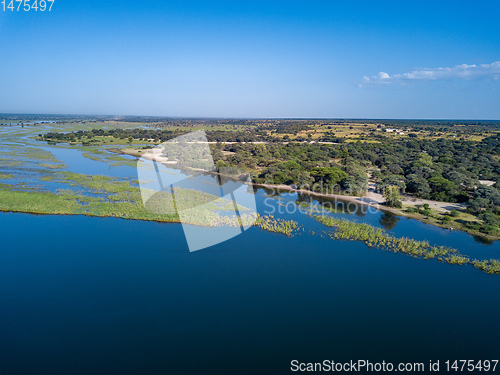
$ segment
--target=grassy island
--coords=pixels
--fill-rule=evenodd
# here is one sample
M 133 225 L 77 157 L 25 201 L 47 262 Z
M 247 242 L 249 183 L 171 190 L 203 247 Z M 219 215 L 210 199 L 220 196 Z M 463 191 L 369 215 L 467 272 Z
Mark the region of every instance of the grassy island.
M 416 258 L 429 259 L 434 259 L 451 264 L 464 265 L 470 264 L 479 269 L 491 274 L 500 274 L 500 261 L 495 259 L 481 261 L 477 260 L 472 260 L 468 257 L 461 254 L 456 249 L 440 246 L 441 247 L 432 246 L 426 241 L 418 241 L 407 238 L 397 238 L 390 235 L 382 229 L 376 228 L 367 224 L 363 224 L 322 216 L 315 216 L 316 220 L 328 227 L 332 227 L 336 229 L 333 233 L 326 233 L 331 238 L 337 240 L 342 240 L 361 241 L 370 247 L 378 248 L 397 253 L 402 253 Z

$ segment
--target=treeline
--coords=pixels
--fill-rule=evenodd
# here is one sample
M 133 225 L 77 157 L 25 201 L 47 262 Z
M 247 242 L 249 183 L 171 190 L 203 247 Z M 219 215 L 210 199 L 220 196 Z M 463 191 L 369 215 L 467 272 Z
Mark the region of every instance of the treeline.
M 252 171 L 254 182 L 259 183 L 297 185 L 329 193 L 335 193 L 340 190 L 344 190 L 351 194 L 357 195 L 366 190 L 368 181 L 367 174 L 369 170 L 381 193 L 386 187 L 397 186 L 402 193 L 410 194 L 416 197 L 448 202 L 466 203 L 468 212 L 478 217 L 481 221 L 473 229 L 491 234 L 497 232 L 500 222 L 500 170 L 500 135 L 485 138 L 482 142 L 442 139 L 438 140 L 412 139 L 397 142 L 373 143 L 361 142 L 330 145 L 294 143 L 214 145 L 213 150 L 214 158 L 220 166 L 232 165 L 242 167 Z
M 133 128 L 135 129 L 94 129 L 90 130 L 65 133 L 51 132 L 44 134 L 39 134 L 39 138 L 42 140 L 55 143 L 60 142 L 67 142 L 87 144 L 92 142 L 95 137 L 104 137 L 102 136 L 113 137 L 119 139 L 132 139 L 144 141 L 163 142 L 187 133 L 188 132 L 180 129 L 165 130 Z
M 412 193 L 420 197 L 441 201 L 458 202 L 467 201 L 471 192 L 475 190 L 481 180 L 489 180 L 493 183 L 500 180 L 500 137 L 496 135 L 485 139 L 481 142 L 440 139 L 436 140 L 414 139 L 404 141 L 380 144 L 367 144 L 355 143 L 350 146 L 350 156 L 359 159 L 369 160 L 377 168 L 372 175 L 382 185 L 398 185 L 402 191 Z
M 54 142 L 91 143 L 93 138 L 99 136 L 113 137 L 119 139 L 130 139 L 141 141 L 163 142 L 187 133 L 191 132 L 192 130 L 185 129 L 185 124 L 182 129 L 177 127 L 152 129 L 144 128 L 122 129 L 97 129 L 64 133 L 51 132 L 38 136 L 43 141 Z M 269 131 L 269 126 L 262 125 L 251 129 L 219 130 L 207 130 L 206 133 L 208 142 L 273 142 L 292 141 L 288 134 L 295 134 L 304 129 L 308 129 L 307 125 L 283 125 L 278 128 L 272 127 L 273 130 Z M 332 131 L 328 131 L 315 141 L 322 142 L 328 142 L 341 143 L 345 140 L 336 136 Z M 292 140 L 295 142 L 311 142 L 310 137 L 305 137 L 299 136 Z M 284 137 L 280 134 L 286 134 Z
M 218 166 L 237 166 L 251 171 L 254 183 L 298 185 L 302 188 L 308 188 L 325 192 L 333 193 L 345 190 L 352 194 L 360 194 L 367 190 L 368 178 L 366 172 L 370 162 L 348 158 L 333 160 L 340 156 L 338 150 L 330 145 L 292 142 L 288 144 L 277 143 L 261 144 L 235 144 L 227 145 L 219 144 L 213 145 L 212 150 L 214 160 Z
M 500 180 L 500 135 L 487 138 L 480 142 L 441 139 L 437 140 L 411 139 L 396 142 L 374 143 L 360 142 L 337 145 L 305 144 L 294 142 L 287 144 L 278 143 L 253 145 L 247 144 L 217 145 L 216 150 L 229 152 L 221 155 L 221 160 L 231 164 L 243 164 L 249 169 L 262 171 L 273 166 L 281 165 L 273 176 L 278 172 L 291 178 L 281 182 L 296 183 L 293 179 L 295 170 L 308 171 L 316 167 L 329 167 L 348 164 L 354 162 L 365 165 L 373 171 L 373 177 L 382 185 L 398 185 L 402 192 L 408 192 L 420 197 L 443 201 L 458 202 L 467 200 L 470 192 L 475 190 L 480 180 L 488 180 L 492 183 Z M 287 162 L 295 162 L 301 168 L 290 168 Z
M 42 140 L 52 142 L 91 143 L 95 137 L 112 137 L 118 139 L 132 139 L 138 141 L 164 142 L 179 136 L 189 133 L 190 131 L 178 128 L 168 129 L 147 129 L 135 128 L 133 129 L 96 129 L 85 131 L 79 131 L 67 133 L 61 133 L 51 132 L 38 136 Z M 274 141 L 273 137 L 268 137 L 264 132 L 256 131 L 252 132 L 244 131 L 226 131 L 214 130 L 206 132 L 208 141 L 213 142 L 244 142 L 267 141 Z

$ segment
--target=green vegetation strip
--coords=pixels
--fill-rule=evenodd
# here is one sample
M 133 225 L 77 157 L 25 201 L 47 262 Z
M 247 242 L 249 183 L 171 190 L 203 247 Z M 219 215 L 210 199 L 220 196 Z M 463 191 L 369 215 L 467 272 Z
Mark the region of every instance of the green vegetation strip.
M 67 166 L 63 164 L 53 164 L 44 163 L 40 164 L 40 168 L 41 167 L 49 169 L 60 169 L 67 168 Z
M 129 166 L 134 167 L 137 165 L 137 161 L 133 160 L 117 155 L 111 155 L 101 150 L 94 148 L 81 148 L 83 152 L 81 153 L 84 157 L 95 161 L 108 163 L 112 166 Z
M 102 217 L 119 217 L 127 219 L 166 222 L 178 222 L 178 216 L 174 214 L 170 215 L 157 215 L 146 211 L 142 205 L 129 202 L 105 202 L 103 198 L 89 197 L 67 190 L 61 190 L 56 194 L 48 192 L 26 191 L 13 191 L 11 187 L 7 187 L 4 185 L 0 187 L 0 211 L 9 212 L 21 212 L 37 214 L 78 215 L 84 215 Z
M 417 258 L 430 259 L 438 259 L 443 262 L 461 265 L 471 264 L 475 267 L 491 274 L 500 274 L 500 261 L 495 259 L 479 261 L 480 260 L 471 260 L 467 257 L 461 254 L 455 249 L 444 247 L 431 246 L 427 241 L 418 241 L 406 238 L 398 238 L 391 236 L 381 229 L 373 227 L 367 224 L 361 224 L 329 217 L 321 216 L 315 216 L 316 220 L 327 226 L 336 228 L 335 233 L 328 233 L 329 237 L 336 240 L 347 240 L 362 241 L 370 247 L 381 248 L 390 251 L 403 253 Z
M 268 231 L 287 235 L 288 236 L 293 236 L 300 228 L 297 222 L 292 220 L 287 220 L 276 218 L 272 215 L 267 215 L 263 217 L 259 216 L 254 224 L 262 229 L 263 229 Z
M 174 189 L 176 205 L 174 208 L 172 196 L 168 193 L 158 195 L 148 202 L 151 206 L 144 207 L 140 189 L 129 182 L 105 176 L 84 175 L 65 171 L 41 178 L 45 181 L 54 181 L 67 184 L 72 187 L 78 187 L 86 189 L 88 193 L 97 194 L 97 196 L 90 196 L 67 189 L 60 190 L 56 193 L 37 191 L 18 185 L 0 184 L 0 211 L 13 212 L 21 212 L 37 214 L 82 215 L 102 217 L 115 217 L 138 220 L 165 222 L 181 222 L 176 210 L 182 210 L 182 223 L 206 226 L 231 226 L 250 225 L 256 220 L 256 213 L 241 213 L 240 218 L 235 215 L 229 216 L 221 213 L 234 210 L 234 206 L 227 200 L 205 193 L 188 189 Z M 246 207 L 238 206 L 240 212 L 248 211 Z

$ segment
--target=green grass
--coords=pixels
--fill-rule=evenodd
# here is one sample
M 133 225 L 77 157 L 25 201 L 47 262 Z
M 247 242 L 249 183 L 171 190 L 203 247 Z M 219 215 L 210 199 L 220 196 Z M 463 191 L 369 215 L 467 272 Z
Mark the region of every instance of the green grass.
M 451 229 L 461 231 L 481 238 L 488 241 L 496 240 L 500 240 L 500 232 L 492 233 L 487 234 L 478 230 L 474 229 L 474 224 L 481 222 L 477 217 L 466 212 L 460 212 L 458 217 L 453 217 L 447 212 L 442 212 L 434 210 L 431 210 L 429 215 L 423 214 L 421 210 L 412 206 L 404 206 L 404 210 L 400 212 L 407 217 L 421 221 L 425 223 L 446 229 Z
M 0 211 L 15 212 L 21 212 L 37 214 L 76 215 L 84 215 L 102 217 L 115 217 L 138 220 L 165 222 L 179 222 L 179 217 L 174 210 L 170 212 L 154 213 L 147 210 L 137 199 L 141 197 L 127 195 L 122 197 L 119 193 L 106 202 L 102 197 L 89 197 L 70 190 L 60 190 L 56 193 L 42 192 L 14 191 L 4 185 L 0 189 Z M 190 224 L 212 226 L 231 225 L 238 225 L 238 223 L 222 217 L 214 212 L 194 208 L 183 215 L 183 222 Z M 134 201 L 120 201 L 125 198 L 136 200 Z
M 63 164 L 53 164 L 43 163 L 39 165 L 41 166 L 40 167 L 51 169 L 62 169 L 67 168 L 67 166 Z
M 277 233 L 284 234 L 288 236 L 293 236 L 300 228 L 297 222 L 292 220 L 287 220 L 276 218 L 272 215 L 267 215 L 263 217 L 259 216 L 254 224 L 264 230 Z
M 222 215 L 222 212 L 235 209 L 232 202 L 206 193 L 188 189 L 174 189 L 176 206 L 169 193 L 156 194 L 156 198 L 148 200 L 148 205 L 144 208 L 140 189 L 129 181 L 125 181 L 106 176 L 97 176 L 78 174 L 65 171 L 41 178 L 45 181 L 54 181 L 67 184 L 71 187 L 80 187 L 85 189 L 90 193 L 98 194 L 98 196 L 88 196 L 68 189 L 60 190 L 55 193 L 38 191 L 23 185 L 0 184 L 0 211 L 33 213 L 38 214 L 82 215 L 102 217 L 118 217 L 128 219 L 165 222 L 180 222 L 177 212 L 182 211 L 182 222 L 188 224 L 210 226 L 236 226 L 252 224 L 256 217 L 256 213 L 244 213 L 248 208 L 237 206 L 242 213 L 240 220 L 236 215 L 230 216 Z
M 53 154 L 47 151 L 29 147 L 21 147 L 16 150 L 15 154 L 15 158 L 21 158 L 36 161 L 50 161 L 55 163 L 59 162 L 54 156 Z
M 21 212 L 39 214 L 80 215 L 96 216 L 101 217 L 119 217 L 129 219 L 166 222 L 178 222 L 178 216 L 174 214 L 168 215 L 156 215 L 146 211 L 142 204 L 138 204 L 129 202 L 104 202 L 102 198 L 94 197 L 89 197 L 67 190 L 61 190 L 57 193 L 30 191 L 13 191 L 11 187 L 6 187 L 5 185 L 0 187 L 0 211 L 15 212 Z
M 82 155 L 86 158 L 96 161 L 109 163 L 112 166 L 128 166 L 135 167 L 137 164 L 136 160 L 132 160 L 119 155 L 111 155 L 105 151 L 99 150 L 95 148 L 82 148 Z
M 17 167 L 21 165 L 21 162 L 18 160 L 13 160 L 6 158 L 1 158 L 0 156 L 0 163 L 2 166 L 3 167 Z
M 480 269 L 490 274 L 500 274 L 500 261 L 495 259 L 491 259 L 489 260 L 473 260 L 472 263 L 475 267 Z
M 471 261 L 468 257 L 461 254 L 455 249 L 444 247 L 431 246 L 427 241 L 418 241 L 407 238 L 397 238 L 388 234 L 384 230 L 365 224 L 354 223 L 346 220 L 342 220 L 323 216 L 315 216 L 316 220 L 327 226 L 336 228 L 335 232 L 326 234 L 331 238 L 337 240 L 346 240 L 361 241 L 370 247 L 379 248 L 398 253 L 403 253 L 417 258 L 428 259 L 436 259 L 450 264 L 463 265 L 471 264 L 475 267 L 491 274 L 500 274 L 500 261 L 496 260 L 482 261 L 475 260 Z

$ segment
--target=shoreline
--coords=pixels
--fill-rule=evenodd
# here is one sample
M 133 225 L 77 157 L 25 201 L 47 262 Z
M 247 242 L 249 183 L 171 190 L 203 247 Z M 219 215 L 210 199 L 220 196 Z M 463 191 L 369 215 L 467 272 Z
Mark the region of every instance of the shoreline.
M 373 192 L 374 188 L 374 183 L 370 181 L 368 194 L 364 196 L 353 196 L 337 194 L 325 194 L 309 190 L 297 189 L 289 185 L 278 185 L 252 182 L 253 186 L 284 191 L 290 191 L 312 196 L 334 199 L 351 202 L 364 205 L 375 208 L 378 210 L 405 215 L 400 209 L 385 206 L 379 199 L 383 199 L 381 194 Z M 453 209 L 464 209 L 461 204 L 428 200 L 426 199 L 414 198 L 414 202 L 422 202 L 413 204 L 406 204 L 406 206 L 415 206 L 418 204 L 428 203 L 432 208 L 439 212 L 449 212 Z M 176 163 L 154 159 L 147 155 L 142 155 L 143 150 L 125 149 L 110 149 L 109 151 L 118 154 L 132 156 L 138 158 L 143 158 L 152 161 L 156 161 L 168 168 L 172 168 Z M 403 207 L 410 197 L 403 196 Z M 188 168 L 193 170 L 204 171 L 200 169 Z M 208 172 L 206 173 L 221 174 L 218 172 Z M 443 205 L 448 205 L 449 208 L 443 207 Z
M 252 183 L 253 186 L 260 187 L 267 189 L 274 189 L 280 191 L 286 191 L 295 192 L 306 195 L 325 198 L 360 204 L 375 208 L 380 211 L 384 211 L 397 214 L 400 214 L 399 210 L 394 208 L 383 206 L 378 203 L 374 203 L 368 202 L 361 200 L 365 197 L 359 196 L 352 196 L 332 194 L 328 194 L 320 193 L 308 190 L 299 189 L 295 189 L 288 185 L 278 185 L 266 184 Z
M 141 218 L 134 218 L 122 216 L 114 215 L 103 215 L 88 213 L 72 213 L 44 212 L 40 212 L 25 210 L 14 210 L 4 209 L 0 208 L 0 213 L 24 214 L 36 216 L 82 216 L 98 218 L 111 218 L 127 220 L 136 221 L 154 222 L 159 223 L 164 223 L 181 224 L 181 222 L 177 220 L 161 220 Z
M 375 204 L 368 202 L 357 200 L 359 199 L 363 199 L 363 197 L 339 195 L 318 193 L 313 191 L 307 190 L 295 189 L 288 185 L 278 185 L 254 183 L 252 181 L 252 186 L 261 187 L 267 189 L 274 189 L 284 191 L 297 192 L 302 194 L 333 199 L 337 199 L 365 205 L 375 208 L 378 210 L 394 213 L 398 213 L 398 210 L 393 208 L 383 206 L 377 203 Z M 139 158 L 143 158 L 147 160 L 154 161 L 149 155 L 143 155 L 142 150 L 126 149 L 111 149 L 108 151 L 123 155 L 127 155 Z M 156 160 L 161 164 L 170 169 L 174 164 Z M 220 174 L 217 172 L 209 172 L 211 173 Z
M 419 221 L 423 223 L 444 229 L 449 230 L 449 226 L 442 225 L 434 222 L 428 222 L 423 215 L 406 213 L 398 209 L 386 207 L 376 204 L 357 200 L 361 197 L 327 194 L 323 194 L 305 190 L 294 189 L 290 186 L 286 185 L 253 184 L 254 187 L 269 189 L 275 189 L 279 191 L 294 192 L 298 192 L 302 194 L 358 204 L 361 204 L 372 207 L 379 211 L 390 213 Z M 44 212 L 26 209 L 15 210 L 2 208 L 0 206 L 0 213 L 26 214 L 40 216 L 83 216 L 101 218 L 112 218 L 136 221 L 143 221 L 147 222 L 181 224 L 179 219 L 161 220 L 154 218 L 146 218 L 132 217 L 124 215 L 102 214 L 90 213 L 86 212 L 78 213 Z M 491 236 L 478 232 L 457 228 L 456 231 L 460 231 L 486 242 L 499 241 L 500 239 L 494 236 Z M 199 225 L 194 223 L 190 225 Z
M 350 196 L 334 194 L 325 194 L 307 190 L 295 189 L 288 185 L 277 185 L 253 183 L 253 186 L 269 189 L 288 192 L 295 192 L 306 195 L 323 198 L 363 205 L 374 208 L 379 211 L 386 212 L 411 219 L 419 221 L 423 223 L 447 230 L 458 231 L 463 232 L 474 237 L 487 242 L 494 241 L 500 241 L 500 237 L 493 236 L 476 231 L 470 230 L 464 227 L 454 228 L 450 225 L 453 223 L 445 224 L 441 224 L 437 222 L 433 222 L 427 217 L 418 213 L 410 213 L 403 211 L 405 204 L 402 209 L 393 208 L 381 205 L 377 201 L 376 203 L 364 201 L 363 198 L 370 199 L 370 198 L 363 196 Z M 446 203 L 444 202 L 432 201 L 438 203 Z M 443 211 L 448 213 L 448 210 Z M 411 205 L 405 205 L 408 207 Z
M 289 185 L 280 185 L 257 183 L 252 183 L 252 186 L 267 189 L 290 192 L 294 192 L 315 197 L 337 200 L 371 207 L 377 210 L 416 220 L 426 224 L 448 230 L 459 231 L 466 233 L 486 242 L 496 241 L 500 241 L 500 237 L 489 235 L 478 231 L 472 230 L 457 222 L 443 223 L 439 223 L 437 218 L 416 213 L 409 213 L 404 211 L 404 207 L 414 207 L 418 204 L 428 203 L 435 212 L 442 214 L 451 212 L 452 209 L 463 210 L 463 205 L 454 203 L 434 201 L 415 198 L 414 204 L 404 204 L 408 201 L 408 197 L 402 197 L 403 208 L 401 209 L 384 206 L 380 201 L 382 195 L 374 192 L 374 183 L 370 181 L 368 191 L 366 196 L 352 196 L 336 194 L 328 194 L 320 193 L 308 190 L 296 189 Z M 112 152 L 151 160 L 148 156 L 144 155 L 132 149 L 113 149 Z M 159 162 L 168 168 L 172 168 L 172 164 L 168 164 Z

